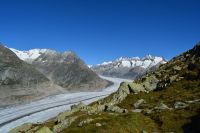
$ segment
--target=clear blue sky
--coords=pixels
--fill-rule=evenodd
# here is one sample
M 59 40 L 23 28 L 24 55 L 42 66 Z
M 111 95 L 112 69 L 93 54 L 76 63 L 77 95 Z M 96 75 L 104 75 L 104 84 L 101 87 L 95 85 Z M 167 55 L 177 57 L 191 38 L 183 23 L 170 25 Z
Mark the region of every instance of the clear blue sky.
M 0 41 L 8 46 L 21 50 L 26 50 L 34 48 L 48 48 L 55 49 L 59 51 L 71 50 L 76 52 L 87 64 L 93 64 L 100 63 L 104 61 L 112 60 L 118 57 L 125 56 L 131 57 L 134 56 L 143 56 L 147 54 L 162 56 L 168 59 L 194 46 L 194 44 L 200 41 L 200 0 L 125 0 L 0 0 Z

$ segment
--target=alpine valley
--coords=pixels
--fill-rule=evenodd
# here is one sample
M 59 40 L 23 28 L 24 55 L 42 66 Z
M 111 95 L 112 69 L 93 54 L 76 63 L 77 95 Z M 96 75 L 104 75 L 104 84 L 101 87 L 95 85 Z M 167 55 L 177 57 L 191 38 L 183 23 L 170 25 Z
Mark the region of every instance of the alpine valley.
M 82 102 L 72 105 L 70 110 L 61 113 L 56 117 L 41 123 L 27 123 L 17 127 L 9 132 L 12 133 L 18 133 L 22 132 L 31 133 L 86 133 L 150 133 L 192 133 L 199 133 L 200 129 L 199 125 L 200 119 L 200 42 L 191 49 L 177 56 L 176 56 L 166 63 L 162 63 L 155 71 L 147 71 L 147 73 L 134 81 L 122 82 L 117 90 L 108 96 L 88 105 Z M 121 62 L 123 66 L 125 59 L 115 61 L 117 63 L 104 63 L 107 64 L 117 64 Z M 159 61 L 164 62 L 163 59 L 154 57 L 154 61 L 159 59 Z M 125 66 L 132 67 L 128 61 Z M 146 68 L 152 65 L 144 65 Z M 44 77 L 42 81 L 47 81 Z M 139 60 L 138 58 L 133 60 Z
M 97 91 L 107 87 L 112 84 L 111 82 L 100 78 L 97 74 L 87 67 L 87 65 L 73 52 L 69 51 L 62 53 L 53 50 L 45 49 L 35 49 L 27 51 L 21 51 L 11 48 L 10 49 L 1 44 L 0 47 L 0 87 L 1 91 L 0 96 L 0 106 L 6 106 L 11 105 L 28 102 L 35 100 L 37 100 L 50 95 L 70 92 L 91 91 Z

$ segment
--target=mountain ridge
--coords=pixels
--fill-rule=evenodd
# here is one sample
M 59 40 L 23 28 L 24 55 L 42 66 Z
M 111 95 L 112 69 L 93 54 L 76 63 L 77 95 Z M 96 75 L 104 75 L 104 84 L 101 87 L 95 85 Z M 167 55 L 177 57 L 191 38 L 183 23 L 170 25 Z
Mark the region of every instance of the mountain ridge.
M 137 57 L 121 57 L 113 61 L 104 62 L 101 64 L 90 66 L 90 68 L 96 72 L 101 75 L 113 77 L 123 78 L 134 79 L 144 74 L 150 70 L 155 70 L 159 65 L 164 64 L 167 62 L 164 58 L 165 57 L 153 56 L 151 55 L 147 55 L 141 58 Z
M 62 91 L 59 89 L 55 89 L 59 87 L 52 85 L 48 78 L 38 71 L 31 65 L 25 62 L 18 58 L 19 57 L 10 50 L 2 45 L 0 45 L 0 87 L 1 91 L 0 96 L 1 106 L 6 106 L 12 104 L 16 104 L 29 101 L 34 100 L 40 97 L 48 95 L 50 90 L 53 93 L 51 94 L 56 93 Z
M 81 103 L 71 106 L 71 110 L 61 113 L 54 119 L 50 120 L 38 125 L 34 125 L 32 124 L 28 131 L 35 131 L 36 128 L 42 130 L 41 126 L 46 128 L 55 133 L 64 132 L 68 132 L 72 133 L 83 132 L 93 133 L 104 132 L 114 133 L 117 132 L 122 133 L 139 132 L 143 133 L 150 132 L 162 132 L 194 133 L 198 133 L 200 130 L 199 124 L 200 120 L 200 69 L 200 42 L 191 49 L 175 57 L 165 64 L 161 65 L 156 71 L 150 72 L 136 80 L 132 82 L 122 82 L 117 91 L 107 97 L 89 105 L 85 105 Z M 22 131 L 27 130 L 23 125 L 14 129 L 13 131 Z
M 31 49 L 26 51 L 22 51 L 11 48 L 10 48 L 19 58 L 30 64 L 36 68 L 37 70 L 43 74 L 50 80 L 54 83 L 71 91 L 76 91 L 82 89 L 82 91 L 87 91 L 92 89 L 93 87 L 96 90 L 102 89 L 111 84 L 111 83 L 107 81 L 102 79 L 94 72 L 90 69 L 88 67 L 83 60 L 80 59 L 76 54 L 76 53 L 71 51 L 59 52 L 55 50 L 49 49 Z

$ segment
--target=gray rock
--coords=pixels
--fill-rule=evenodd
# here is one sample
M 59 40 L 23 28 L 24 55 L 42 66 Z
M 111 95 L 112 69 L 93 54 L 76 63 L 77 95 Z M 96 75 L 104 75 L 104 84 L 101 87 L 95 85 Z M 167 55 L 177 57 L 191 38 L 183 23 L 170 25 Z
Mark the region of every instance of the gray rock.
M 146 114 L 151 114 L 152 113 L 154 109 L 145 109 L 144 112 L 145 110 Z
M 105 110 L 105 105 L 95 105 L 91 106 L 88 106 L 86 110 L 82 110 L 80 111 L 85 111 L 89 114 L 88 115 L 96 114 L 100 113 Z
M 120 86 L 116 93 L 114 93 L 114 94 L 110 100 L 108 101 L 107 102 L 105 105 L 108 103 L 111 105 L 114 105 L 121 102 L 121 101 L 125 99 L 128 94 L 130 94 L 130 89 L 128 87 L 128 83 L 124 82 L 123 81 L 120 85 Z
M 128 110 L 126 109 L 121 109 L 120 107 L 111 105 L 106 105 L 105 111 L 111 112 L 122 113 L 128 113 Z
M 185 102 L 191 104 L 195 103 L 200 102 L 200 99 L 198 99 L 194 100 L 187 101 Z
M 133 83 L 129 83 L 128 85 L 132 92 L 137 93 L 146 91 L 145 90 L 145 89 L 143 85 L 144 84 Z
M 174 108 L 177 109 L 182 109 L 188 107 L 189 105 L 183 102 L 177 101 L 176 103 L 175 101 Z
M 181 67 L 176 65 L 176 66 L 173 67 L 174 70 L 179 71 L 183 69 Z
M 78 125 L 80 127 L 82 127 L 85 123 L 85 121 L 81 121 Z
M 133 109 L 132 112 L 139 113 L 143 112 L 142 111 L 142 109 Z
M 170 82 L 170 83 L 174 82 L 174 80 L 175 82 L 178 77 L 178 75 L 174 75 L 170 77 L 169 76 Z
M 83 121 L 82 121 L 77 125 L 80 127 L 85 126 L 83 125 L 88 124 L 93 121 L 93 119 L 89 119 L 91 118 L 87 119 Z
M 141 105 L 146 102 L 145 101 L 144 99 L 141 99 L 139 100 L 135 103 L 134 104 L 134 108 L 137 109 L 141 106 L 139 105 Z
M 101 127 L 103 125 L 99 123 L 94 124 L 98 127 Z
M 146 80 L 142 83 L 146 90 L 149 91 L 155 90 L 157 87 L 157 85 L 159 81 L 154 75 L 150 75 L 152 76 L 146 77 Z
M 80 103 L 76 105 L 76 104 L 71 106 L 71 110 L 86 110 L 87 108 L 87 107 L 84 103 L 80 102 Z
M 153 108 L 160 111 L 162 111 L 168 109 L 170 109 L 168 106 L 161 102 L 155 107 Z
M 143 130 L 142 129 L 141 133 L 149 133 L 147 131 Z

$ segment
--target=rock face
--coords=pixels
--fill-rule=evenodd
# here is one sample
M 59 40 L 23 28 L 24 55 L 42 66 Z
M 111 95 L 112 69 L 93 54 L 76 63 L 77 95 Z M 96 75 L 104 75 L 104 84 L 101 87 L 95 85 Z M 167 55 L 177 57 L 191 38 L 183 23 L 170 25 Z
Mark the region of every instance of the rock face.
M 26 63 L 21 60 L 10 50 L 6 48 L 2 45 L 0 45 L 0 69 L 1 67 L 0 76 L 0 85 L 25 85 L 23 84 L 35 85 L 35 84 L 44 82 L 49 81 L 44 75 L 39 72 L 32 66 Z
M 35 49 L 27 51 L 19 51 L 14 49 L 10 49 L 14 52 L 22 59 L 27 62 L 33 66 L 39 71 L 46 76 L 49 80 L 58 85 L 72 91 L 80 91 L 95 90 L 104 88 L 110 84 L 111 83 L 107 81 L 102 79 L 94 72 L 90 69 L 85 64 L 81 59 L 77 57 L 75 53 L 69 51 L 67 52 L 61 53 L 53 50 L 45 49 Z
M 157 69 L 161 64 L 165 64 L 166 62 L 164 58 L 162 57 L 156 57 L 149 55 L 145 56 L 147 57 L 141 58 L 137 57 L 129 58 L 122 58 L 122 57 L 114 61 L 105 62 L 101 64 L 96 65 L 91 67 L 94 71 L 101 75 L 115 77 L 123 78 L 134 79 L 144 74 L 149 71 L 153 71 Z
M 34 67 L 27 63 L 21 60 L 10 50 L 2 45 L 0 45 L 0 91 L 1 89 L 0 98 L 0 105 L 6 105 L 12 103 L 19 103 L 20 101 L 32 99 L 36 96 L 40 95 L 46 91 L 51 89 L 48 89 L 50 86 L 51 88 L 49 79 L 47 78 L 41 73 L 34 68 Z M 44 87 L 45 89 L 43 90 L 40 89 Z
M 56 51 L 47 49 L 35 49 L 27 51 L 19 51 L 15 49 L 9 49 L 0 44 L 0 87 L 1 91 L 0 96 L 0 106 L 20 103 L 24 102 L 28 102 L 38 98 L 44 97 L 51 94 L 55 94 L 63 92 L 67 90 L 70 91 L 94 91 L 102 89 L 111 84 L 110 82 L 102 79 L 93 71 L 86 66 L 85 63 L 72 52 L 68 52 L 60 53 Z
M 102 79 L 95 73 L 85 65 L 85 63 L 72 52 L 69 52 L 59 53 L 55 51 L 51 51 L 53 52 L 48 52 L 43 54 L 36 59 L 32 62 L 32 65 L 42 73 L 47 76 L 50 80 L 59 85 L 65 88 L 73 90 L 88 89 L 101 89 L 106 87 L 106 86 L 110 83 Z

